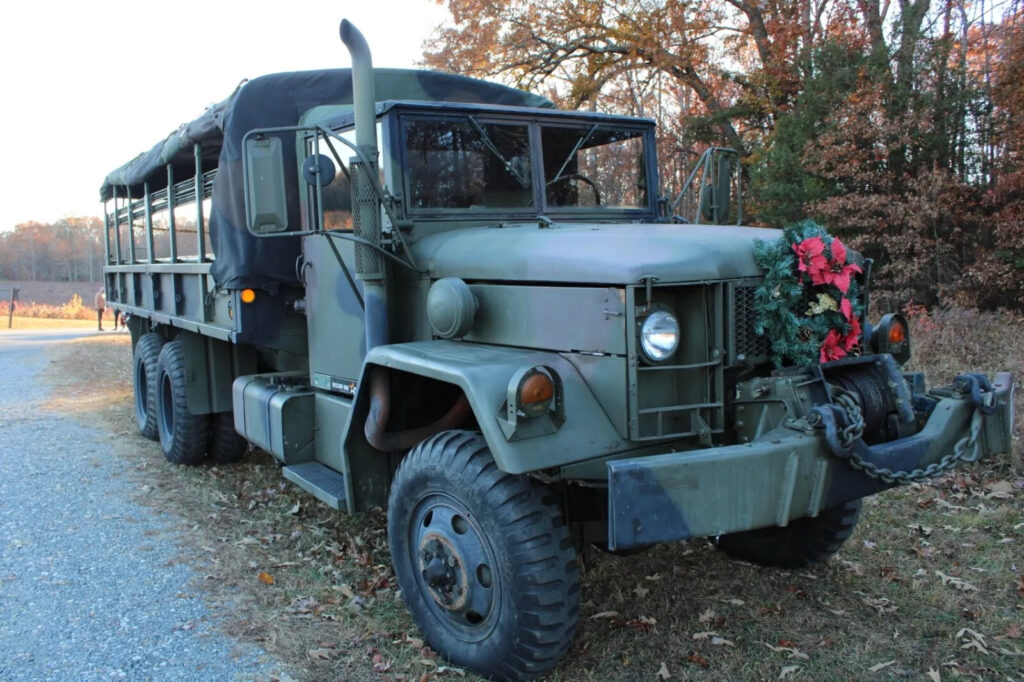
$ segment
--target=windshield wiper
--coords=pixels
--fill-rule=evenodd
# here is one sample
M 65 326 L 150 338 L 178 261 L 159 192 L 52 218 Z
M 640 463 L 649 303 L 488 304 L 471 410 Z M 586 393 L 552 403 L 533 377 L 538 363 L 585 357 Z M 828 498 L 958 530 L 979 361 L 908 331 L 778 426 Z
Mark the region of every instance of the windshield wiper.
M 513 163 L 505 157 L 484 129 L 473 116 L 467 116 L 468 120 L 473 126 L 479 135 L 481 140 L 491 153 L 500 160 L 506 171 L 516 179 L 523 189 L 528 189 L 531 184 L 530 179 L 519 171 Z
M 593 124 L 586 134 L 586 135 L 579 139 L 576 144 L 567 156 L 554 178 L 547 182 L 547 185 L 551 185 L 560 179 L 564 171 L 579 150 L 591 137 L 598 127 L 598 124 Z

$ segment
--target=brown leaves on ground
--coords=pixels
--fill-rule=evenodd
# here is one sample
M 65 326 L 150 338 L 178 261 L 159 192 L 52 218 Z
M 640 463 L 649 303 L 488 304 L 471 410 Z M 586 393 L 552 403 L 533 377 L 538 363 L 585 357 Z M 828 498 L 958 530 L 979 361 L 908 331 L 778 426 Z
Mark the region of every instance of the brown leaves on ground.
M 1024 566 L 1019 557 L 1024 538 L 1024 493 L 1020 475 L 1004 462 L 981 462 L 935 481 L 888 491 L 866 501 L 859 528 L 833 561 L 798 572 L 765 569 L 730 560 L 703 540 L 656 547 L 634 557 L 617 557 L 588 549 L 583 556 L 583 602 L 577 636 L 566 658 L 546 679 L 550 682 L 641 679 L 673 680 L 932 678 L 1011 678 L 1022 668 L 1021 615 L 1024 611 Z M 429 648 L 407 614 L 393 582 L 382 510 L 347 518 L 283 482 L 273 461 L 258 452 L 233 467 L 175 467 L 165 463 L 156 445 L 136 435 L 131 404 L 129 345 L 110 337 L 60 346 L 49 375 L 61 384 L 67 410 L 117 435 L 112 452 L 148 491 L 142 501 L 183 517 L 183 556 L 195 565 L 206 597 L 221 607 L 229 634 L 257 643 L 277 658 L 290 663 L 298 680 L 420 680 L 480 679 L 446 663 Z M 273 587 L 257 578 L 261 572 L 273 578 Z M 977 589 L 958 589 L 954 578 Z

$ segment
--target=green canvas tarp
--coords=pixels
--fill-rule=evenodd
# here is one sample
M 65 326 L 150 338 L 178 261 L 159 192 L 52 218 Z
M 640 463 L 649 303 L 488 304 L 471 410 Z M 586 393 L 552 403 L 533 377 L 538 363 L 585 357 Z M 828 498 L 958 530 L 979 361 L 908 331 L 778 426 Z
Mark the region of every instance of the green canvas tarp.
M 211 271 L 219 288 L 273 288 L 283 284 L 296 284 L 295 263 L 300 248 L 297 240 L 260 240 L 247 231 L 242 164 L 242 139 L 252 129 L 297 125 L 305 112 L 316 106 L 352 104 L 352 81 L 350 68 L 271 74 L 242 83 L 233 94 L 128 163 L 109 173 L 100 189 L 101 201 L 117 197 L 142 197 L 147 183 L 151 193 L 167 187 L 166 165 L 172 165 L 176 182 L 194 176 L 194 144 L 201 145 L 204 171 L 217 167 L 209 223 L 210 237 L 216 257 Z M 536 95 L 497 84 L 456 75 L 406 69 L 374 69 L 377 102 L 396 100 L 472 103 L 551 108 L 551 102 Z M 284 141 L 285 174 L 290 207 L 289 224 L 298 226 L 298 174 L 294 139 Z

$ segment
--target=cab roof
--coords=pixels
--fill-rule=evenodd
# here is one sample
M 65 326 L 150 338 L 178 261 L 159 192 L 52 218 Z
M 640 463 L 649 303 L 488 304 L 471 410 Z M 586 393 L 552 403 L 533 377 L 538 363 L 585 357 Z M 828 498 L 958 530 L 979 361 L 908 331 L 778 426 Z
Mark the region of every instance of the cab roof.
M 109 173 L 103 181 L 100 191 L 101 202 L 111 199 L 116 191 L 118 197 L 142 197 L 147 182 L 151 192 L 163 189 L 167 183 L 166 165 L 172 165 L 177 181 L 194 176 L 194 144 L 201 144 L 204 169 L 209 170 L 225 159 L 222 153 L 225 147 L 238 148 L 245 133 L 252 129 L 297 125 L 309 109 L 329 105 L 350 109 L 352 101 L 352 69 L 319 70 L 271 74 L 241 83 L 231 95 L 221 102 L 213 105 L 192 121 L 185 123 L 151 148 Z M 529 107 L 551 112 L 555 106 L 547 99 L 528 92 L 465 76 L 413 69 L 374 69 L 377 101 L 400 100 L 424 103 L 455 102 L 514 107 Z

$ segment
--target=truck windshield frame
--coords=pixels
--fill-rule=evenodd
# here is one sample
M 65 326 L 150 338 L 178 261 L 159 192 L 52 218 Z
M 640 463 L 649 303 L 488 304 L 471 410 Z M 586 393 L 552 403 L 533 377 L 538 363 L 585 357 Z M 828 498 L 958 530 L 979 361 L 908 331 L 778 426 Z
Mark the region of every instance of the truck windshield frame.
M 571 116 L 517 115 L 486 111 L 444 112 L 407 110 L 398 113 L 394 127 L 402 160 L 402 195 L 407 215 L 413 218 L 447 220 L 511 217 L 555 216 L 572 219 L 631 221 L 656 218 L 657 180 L 653 123 L 607 116 Z M 437 189 L 450 187 L 451 196 Z

